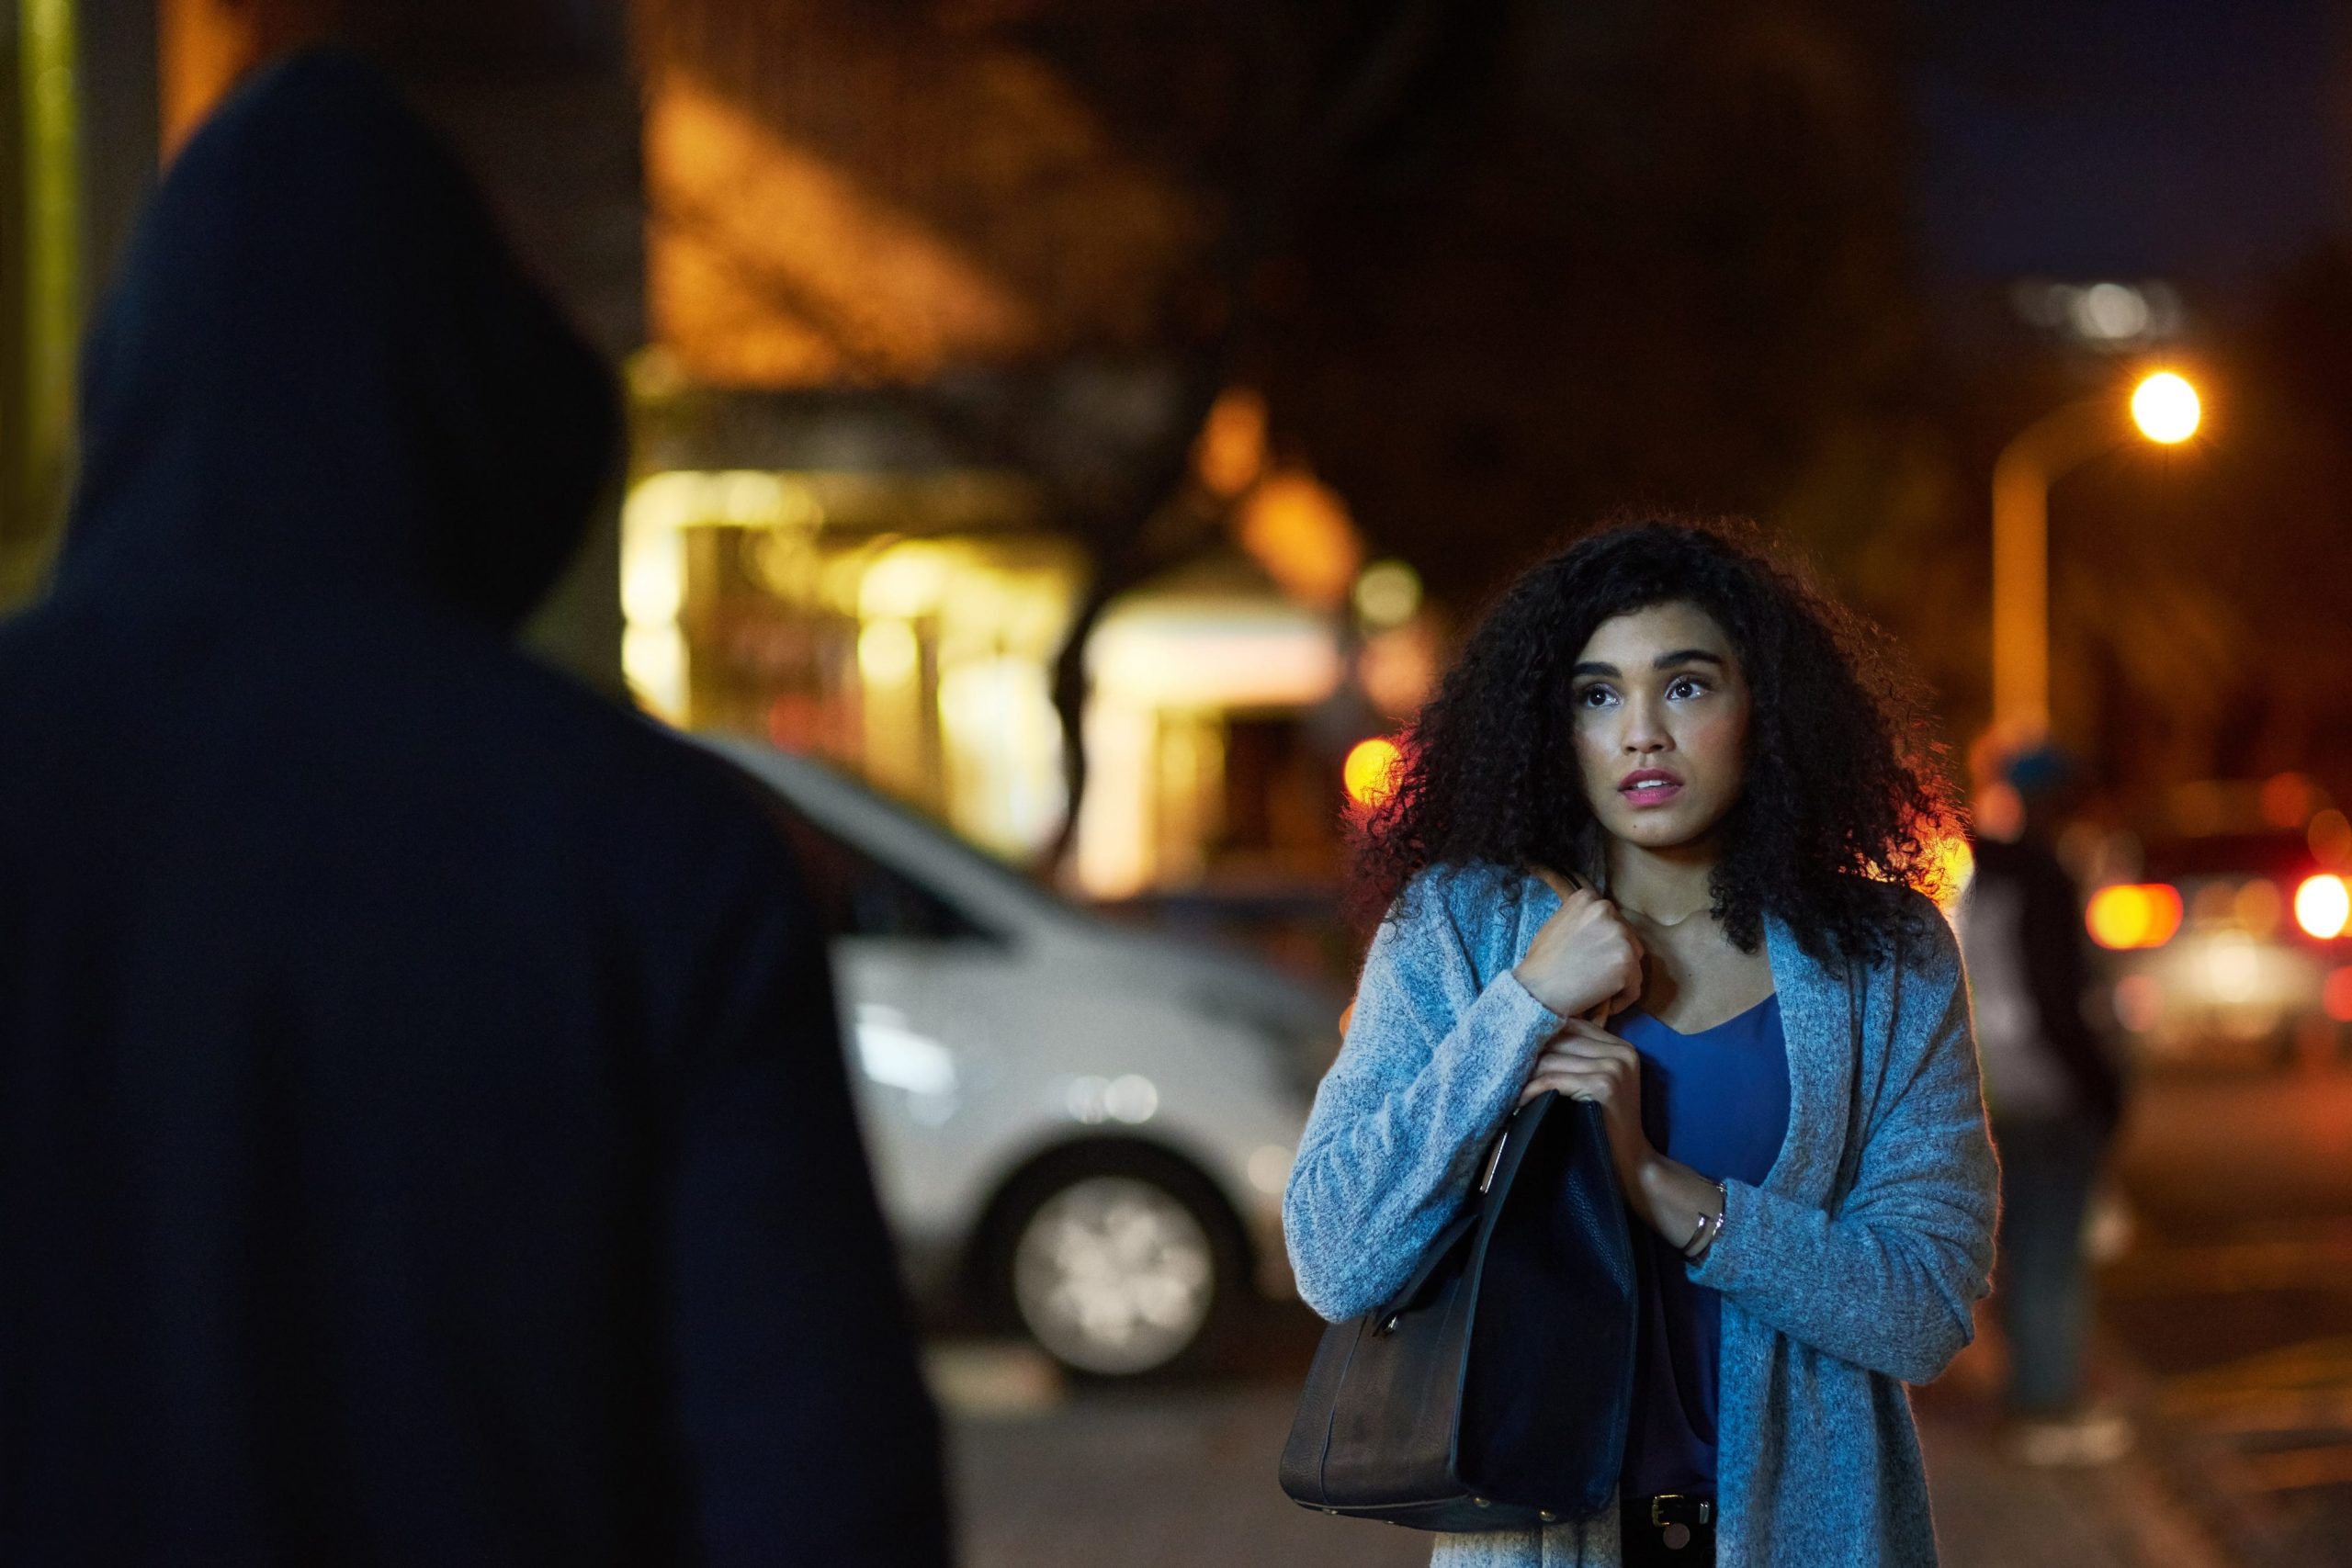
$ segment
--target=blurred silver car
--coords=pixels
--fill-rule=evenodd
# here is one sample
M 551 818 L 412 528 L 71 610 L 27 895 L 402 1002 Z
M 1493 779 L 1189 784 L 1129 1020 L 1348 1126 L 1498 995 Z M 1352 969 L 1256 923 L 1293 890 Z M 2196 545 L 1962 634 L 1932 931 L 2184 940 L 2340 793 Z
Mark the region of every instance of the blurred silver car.
M 1064 1366 L 1101 1377 L 1147 1374 L 1203 1355 L 1247 1293 L 1291 1294 L 1279 1203 L 1310 1100 L 1316 1065 L 1329 1058 L 1337 1025 L 1331 998 L 1251 960 L 1116 926 L 1053 897 L 937 827 L 823 764 L 746 739 L 699 738 L 776 795 L 811 889 L 828 908 L 837 990 L 878 1190 L 918 1297 L 976 1303 L 1013 1321 Z

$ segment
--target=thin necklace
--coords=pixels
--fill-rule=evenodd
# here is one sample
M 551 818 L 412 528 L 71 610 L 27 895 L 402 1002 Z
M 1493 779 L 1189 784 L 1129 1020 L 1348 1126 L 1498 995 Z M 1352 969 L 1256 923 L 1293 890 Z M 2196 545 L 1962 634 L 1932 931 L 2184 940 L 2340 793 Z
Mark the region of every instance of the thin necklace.
M 1712 908 L 1712 903 L 1700 906 L 1671 920 L 1665 919 L 1621 902 L 1618 907 L 1639 916 L 1662 929 L 1674 929 L 1698 914 Z
M 1664 929 L 1674 929 L 1702 911 L 1712 909 L 1712 899 L 1671 921 L 1664 920 L 1627 904 L 1615 897 L 1605 854 L 1597 857 L 1599 874 L 1593 878 L 1604 898 L 1609 898 L 1622 910 L 1627 910 Z

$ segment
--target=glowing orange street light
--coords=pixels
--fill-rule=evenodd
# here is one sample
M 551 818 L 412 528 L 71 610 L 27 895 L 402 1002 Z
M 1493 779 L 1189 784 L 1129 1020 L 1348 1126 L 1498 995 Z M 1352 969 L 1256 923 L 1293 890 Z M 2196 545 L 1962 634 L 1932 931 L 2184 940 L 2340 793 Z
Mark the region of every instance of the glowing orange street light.
M 2049 724 L 2048 493 L 2052 484 L 2084 461 L 2115 448 L 2132 428 L 2149 441 L 2170 446 L 2188 440 L 2201 424 L 2201 404 L 2194 387 L 2177 372 L 2161 369 L 2137 382 L 2130 399 L 2131 424 L 2125 425 L 2106 396 L 2067 404 L 2030 425 L 2012 439 L 1997 457 L 1993 473 L 1993 640 L 1995 728 L 2012 745 L 2028 744 L 2046 737 Z
M 1394 773 L 1403 756 L 1397 744 L 1387 738 L 1377 737 L 1360 742 L 1348 752 L 1342 766 L 1342 778 L 1347 795 L 1359 806 L 1368 807 L 1378 806 L 1394 788 Z
M 2172 371 L 2160 371 L 2144 378 L 2134 389 L 2130 402 L 2134 424 L 2146 438 L 2163 445 L 2175 445 L 2193 435 L 2200 423 L 2201 405 L 2196 390 L 2184 378 Z

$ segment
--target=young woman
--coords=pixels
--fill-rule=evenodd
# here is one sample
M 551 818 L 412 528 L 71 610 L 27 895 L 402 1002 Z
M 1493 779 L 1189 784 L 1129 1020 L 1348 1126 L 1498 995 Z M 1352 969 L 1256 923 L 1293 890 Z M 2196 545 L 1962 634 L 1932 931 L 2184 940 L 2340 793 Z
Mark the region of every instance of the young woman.
M 1395 790 L 1368 825 L 1361 871 L 1374 900 L 1394 900 L 1371 945 L 1342 1053 L 1320 1088 L 1286 1193 L 1285 1229 L 1301 1293 L 1329 1320 L 1363 1313 L 1394 1291 L 1466 1198 L 1481 1157 L 1516 1102 L 1548 1089 L 1599 1102 L 1645 1261 L 1633 1416 L 1616 1513 L 1524 1532 L 1438 1537 L 1433 1562 L 1451 1568 L 1555 1568 L 1665 1562 L 1877 1568 L 1934 1562 L 1925 1476 L 1903 1384 L 1933 1380 L 1971 1337 L 1971 1305 L 1988 1290 L 1996 1176 L 1956 942 L 1924 886 L 1955 812 L 1917 701 L 1868 630 L 1768 556 L 1747 525 L 1655 521 L 1599 532 L 1529 571 L 1505 592 L 1413 728 Z

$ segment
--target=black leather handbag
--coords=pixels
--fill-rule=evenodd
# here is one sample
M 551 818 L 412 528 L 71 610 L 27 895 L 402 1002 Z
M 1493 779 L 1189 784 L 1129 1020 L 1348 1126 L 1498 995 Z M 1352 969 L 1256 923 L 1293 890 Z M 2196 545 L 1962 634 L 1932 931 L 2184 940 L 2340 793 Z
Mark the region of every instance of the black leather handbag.
M 1546 1093 L 1513 1112 L 1488 1157 L 1473 1203 L 1434 1240 L 1408 1281 L 1383 1307 L 1324 1331 L 1280 1465 L 1281 1486 L 1297 1503 L 1324 1512 L 1444 1532 L 1519 1529 L 1597 1515 L 1609 1505 L 1621 1473 L 1633 1385 L 1637 1276 L 1630 1227 L 1599 1106 Z

